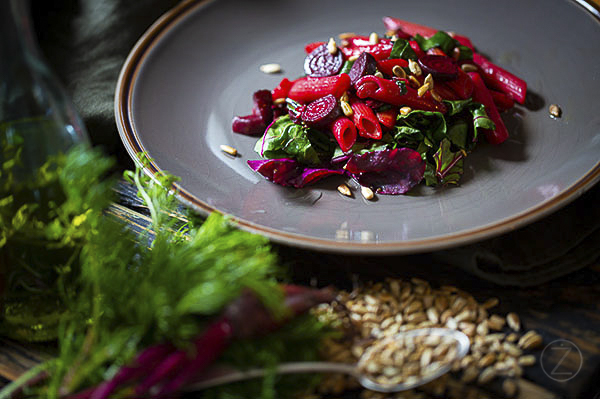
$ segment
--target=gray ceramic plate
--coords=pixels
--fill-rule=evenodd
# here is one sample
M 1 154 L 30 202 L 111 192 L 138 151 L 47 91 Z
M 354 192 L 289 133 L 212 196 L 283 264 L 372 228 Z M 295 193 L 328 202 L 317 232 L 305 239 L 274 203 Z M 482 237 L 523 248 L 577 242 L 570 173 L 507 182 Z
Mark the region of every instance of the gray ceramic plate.
M 148 173 L 163 169 L 180 177 L 181 200 L 205 214 L 215 210 L 232 215 L 242 228 L 268 236 L 274 241 L 313 249 L 351 253 L 411 253 L 452 247 L 501 234 L 538 219 L 571 202 L 600 178 L 600 97 L 600 22 L 587 8 L 572 1 L 517 0 L 503 1 L 460 0 L 449 2 L 430 0 L 404 2 L 396 0 L 360 1 L 336 0 L 313 1 L 293 0 L 223 0 L 184 2 L 155 23 L 138 42 L 123 67 L 116 93 L 116 119 L 124 144 L 134 160 L 138 151 L 146 151 L 155 161 Z M 250 113 L 252 93 L 258 89 L 275 87 L 281 78 L 301 76 L 305 44 L 349 31 L 365 34 L 385 31 L 380 18 L 390 15 L 469 36 L 482 53 L 527 81 L 531 94 L 529 107 L 518 107 L 504 118 L 512 137 L 500 146 L 480 145 L 469 159 L 461 186 L 436 189 L 421 187 L 404 196 L 380 196 L 370 203 L 358 195 L 348 199 L 335 191 L 340 180 L 332 177 L 306 189 L 285 188 L 268 182 L 247 168 L 246 160 L 259 158 L 252 149 L 256 139 L 231 132 L 231 116 Z M 261 63 L 280 63 L 285 71 L 280 75 L 265 75 L 258 70 Z M 552 102 L 561 105 L 564 116 L 558 120 L 550 119 L 547 109 Z M 221 143 L 236 147 L 242 155 L 234 159 L 218 150 Z

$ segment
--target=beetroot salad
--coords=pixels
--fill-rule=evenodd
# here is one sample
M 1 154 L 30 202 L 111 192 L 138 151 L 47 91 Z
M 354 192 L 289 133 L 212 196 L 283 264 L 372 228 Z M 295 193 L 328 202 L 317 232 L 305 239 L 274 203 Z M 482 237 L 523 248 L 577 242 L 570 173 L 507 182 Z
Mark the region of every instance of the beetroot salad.
M 251 115 L 233 117 L 232 130 L 240 134 L 261 136 L 254 149 L 263 159 L 247 161 L 251 168 L 276 184 L 300 188 L 331 175 L 346 175 L 362 186 L 381 194 L 404 194 L 421 182 L 429 186 L 440 186 L 459 183 L 466 158 L 481 139 L 496 146 L 508 138 L 508 132 L 499 114 L 525 101 L 527 86 L 523 80 L 498 66 L 476 51 L 469 38 L 390 17 L 384 17 L 386 33 L 380 37 L 377 33 L 365 36 L 348 33 L 339 35 L 338 40 L 311 43 L 305 46 L 304 76 L 291 80 L 285 78 L 272 90 L 258 90 L 253 95 L 254 106 Z

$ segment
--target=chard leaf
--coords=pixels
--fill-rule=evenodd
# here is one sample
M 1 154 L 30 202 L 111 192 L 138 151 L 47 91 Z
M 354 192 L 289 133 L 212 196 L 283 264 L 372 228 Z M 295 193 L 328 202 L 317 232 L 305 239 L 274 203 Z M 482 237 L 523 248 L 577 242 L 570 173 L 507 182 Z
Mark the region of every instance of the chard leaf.
M 289 158 L 293 158 L 304 164 L 315 165 L 321 163 L 321 159 L 328 159 L 331 155 L 333 149 L 330 141 L 328 137 L 316 129 L 311 129 L 293 122 L 288 115 L 278 119 L 272 123 L 263 136 L 255 145 L 255 151 L 265 158 L 272 159 Z
M 424 174 L 424 180 L 426 185 L 429 186 L 437 186 L 438 184 L 438 180 L 435 173 L 435 166 L 436 165 L 431 162 L 426 162 L 426 166 Z
M 396 140 L 388 133 L 385 133 L 381 140 L 361 140 L 356 142 L 353 146 L 348 153 L 351 154 L 363 154 L 374 151 L 381 151 L 387 149 L 392 149 L 396 148 L 397 144 Z M 346 155 L 338 145 L 335 149 L 332 158 L 337 158 Z
M 462 45 L 457 42 L 456 43 L 456 47 L 458 47 L 460 51 L 458 60 L 460 61 L 467 60 L 472 60 L 473 58 L 473 50 L 470 48 L 466 46 Z
M 457 100 L 453 101 L 447 100 L 443 100 L 443 102 L 447 107 L 448 111 L 447 115 L 449 116 L 453 116 L 460 113 L 465 110 L 469 106 L 473 103 L 471 98 L 464 100 Z
M 448 132 L 447 134 L 448 138 L 451 142 L 453 144 L 461 149 L 465 150 L 467 149 L 468 125 L 466 121 L 459 119 L 448 128 Z
M 396 126 L 395 129 L 394 140 L 401 145 L 410 147 L 415 148 L 424 140 L 424 136 L 419 129 L 406 126 Z
M 397 58 L 405 59 L 409 59 L 416 60 L 417 56 L 415 52 L 411 47 L 409 41 L 401 38 L 400 38 L 395 41 L 389 58 L 392 59 L 399 59 Z
M 424 52 L 432 48 L 438 47 L 448 55 L 450 54 L 456 45 L 456 41 L 450 36 L 445 32 L 439 31 L 434 34 L 434 35 L 427 39 L 417 33 L 414 37 L 415 41 L 416 41 Z
M 436 152 L 433 157 L 435 164 L 435 175 L 441 185 L 450 184 L 458 184 L 463 172 L 463 159 L 466 154 L 462 151 L 452 151 L 450 140 L 444 139 L 441 143 L 439 148 Z
M 355 143 L 351 151 L 355 154 L 364 154 L 370 152 L 377 151 L 381 151 L 387 149 L 392 149 L 395 144 L 393 140 L 389 134 L 383 136 L 381 140 L 366 141 L 358 143 Z
M 423 111 L 419 110 L 415 110 L 405 115 L 399 114 L 397 125 L 402 126 L 407 126 L 414 129 L 418 129 L 423 135 L 426 138 L 432 143 L 436 143 L 442 140 L 446 134 L 446 122 L 443 114 L 439 112 Z
M 478 135 L 478 129 L 480 128 L 494 130 L 495 126 L 494 122 L 488 117 L 483 104 L 477 103 L 472 103 L 474 104 L 470 107 L 470 111 L 473 119 L 474 134 L 473 141 L 476 142 Z

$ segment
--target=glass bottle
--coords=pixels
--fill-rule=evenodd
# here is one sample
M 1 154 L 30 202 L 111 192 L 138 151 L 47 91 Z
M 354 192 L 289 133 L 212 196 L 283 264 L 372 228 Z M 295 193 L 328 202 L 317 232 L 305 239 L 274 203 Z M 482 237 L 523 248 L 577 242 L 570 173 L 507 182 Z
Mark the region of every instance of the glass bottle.
M 72 249 L 57 246 L 52 242 L 39 237 L 34 238 L 13 227 L 18 224 L 19 210 L 25 204 L 29 204 L 28 212 L 32 212 L 31 216 L 41 221 L 48 220 L 51 206 L 64 200 L 64 192 L 58 182 L 47 184 L 32 184 L 51 157 L 63 154 L 76 144 L 88 142 L 85 128 L 59 81 L 42 58 L 33 29 L 28 0 L 0 0 L 0 144 L 0 222 L 0 261 L 0 334 L 16 339 L 30 341 L 46 341 L 56 337 L 56 329 L 64 308 L 55 286 L 58 282 L 58 274 L 74 262 L 76 258 Z

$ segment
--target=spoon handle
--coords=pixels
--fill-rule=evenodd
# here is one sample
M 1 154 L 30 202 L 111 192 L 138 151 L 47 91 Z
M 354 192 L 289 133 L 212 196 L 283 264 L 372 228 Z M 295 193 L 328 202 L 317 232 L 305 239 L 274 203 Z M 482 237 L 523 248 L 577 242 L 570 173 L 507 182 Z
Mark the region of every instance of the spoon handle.
M 231 368 L 223 368 L 215 371 L 201 380 L 187 386 L 185 390 L 189 392 L 202 390 L 216 386 L 240 381 L 250 379 L 263 377 L 268 371 L 263 368 L 256 368 L 245 370 L 239 370 Z M 349 364 L 330 362 L 322 362 L 317 361 L 313 362 L 292 362 L 279 364 L 274 373 L 281 374 L 310 373 L 330 373 L 334 372 L 347 374 L 357 376 L 356 364 Z

